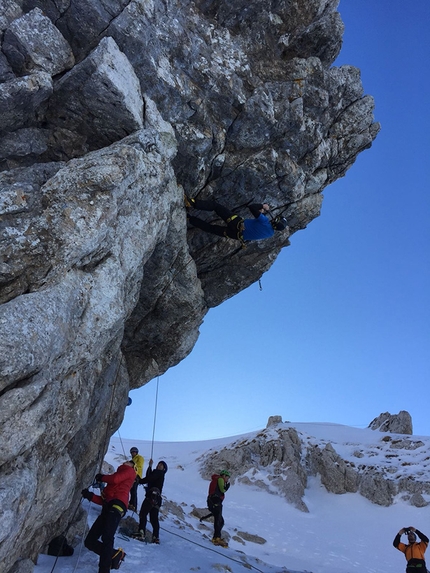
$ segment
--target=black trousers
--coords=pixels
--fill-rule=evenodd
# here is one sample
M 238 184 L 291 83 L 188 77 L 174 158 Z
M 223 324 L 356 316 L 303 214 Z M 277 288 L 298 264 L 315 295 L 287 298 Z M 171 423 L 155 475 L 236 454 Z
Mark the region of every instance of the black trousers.
M 213 225 L 197 217 L 189 216 L 188 220 L 192 225 L 212 234 L 223 237 L 227 237 L 240 240 L 240 236 L 242 233 L 242 226 L 243 220 L 240 216 L 236 215 L 226 207 L 213 200 L 200 200 L 196 199 L 193 205 L 196 210 L 213 211 L 222 219 L 226 222 L 227 226 L 217 225 Z
M 137 495 L 137 491 L 139 483 L 139 477 L 138 475 L 130 491 L 130 505 L 134 506 L 135 510 L 137 508 L 138 504 Z
M 427 573 L 427 569 L 426 566 L 425 561 L 416 559 L 418 560 L 413 560 L 413 562 L 408 564 L 406 568 L 406 573 Z
M 160 528 L 159 521 L 159 507 L 153 505 L 151 499 L 145 498 L 142 504 L 139 515 L 139 530 L 146 531 L 147 519 L 148 513 L 150 518 L 150 522 L 152 526 L 153 531 L 153 535 L 155 538 L 159 538 L 159 532 Z
M 221 532 L 225 522 L 222 515 L 222 508 L 223 510 L 222 502 L 223 501 L 216 497 L 209 497 L 207 501 L 209 511 L 213 514 L 214 518 L 214 538 L 218 538 L 221 537 Z
M 119 511 L 108 505 L 104 505 L 101 513 L 93 524 L 86 537 L 85 542 L 85 546 L 90 550 L 100 556 L 99 563 L 99 573 L 110 573 L 112 558 L 115 552 L 114 547 L 114 539 L 117 528 L 121 519 L 122 515 Z

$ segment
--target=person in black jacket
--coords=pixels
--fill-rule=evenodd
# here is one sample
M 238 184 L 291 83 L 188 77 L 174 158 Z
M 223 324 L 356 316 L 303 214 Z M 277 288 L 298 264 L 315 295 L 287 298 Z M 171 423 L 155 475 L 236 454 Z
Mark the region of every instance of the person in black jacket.
M 160 543 L 159 536 L 159 511 L 162 501 L 161 495 L 164 483 L 165 475 L 168 468 L 165 461 L 160 461 L 157 465 L 155 470 L 152 469 L 153 461 L 151 458 L 146 474 L 145 478 L 140 479 L 140 483 L 145 484 L 146 490 L 146 495 L 141 507 L 139 514 L 139 532 L 132 537 L 142 540 L 145 540 L 147 520 L 148 513 L 149 515 L 151 524 L 153 529 L 152 542 L 158 544 Z
M 427 571 L 424 556 L 426 550 L 429 543 L 429 538 L 417 529 L 413 527 L 407 527 L 401 529 L 396 536 L 393 542 L 394 547 L 403 552 L 407 561 L 406 573 L 426 573 Z M 402 534 L 406 534 L 408 538 L 408 545 L 405 544 L 400 541 Z M 420 542 L 416 542 L 417 536 L 420 538 Z

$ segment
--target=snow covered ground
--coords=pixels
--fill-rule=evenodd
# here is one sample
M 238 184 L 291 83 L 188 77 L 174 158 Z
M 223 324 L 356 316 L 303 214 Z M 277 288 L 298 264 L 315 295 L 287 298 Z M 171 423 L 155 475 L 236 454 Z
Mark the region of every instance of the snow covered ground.
M 240 438 L 237 436 L 204 442 L 154 443 L 154 461 L 165 460 L 169 467 L 163 492 L 166 506 L 170 500 L 182 506 L 184 517 L 171 514 L 161 521 L 160 546 L 118 538 L 115 543 L 126 551 L 127 556 L 121 567 L 122 573 L 184 573 L 189 571 L 242 573 L 247 570 L 269 573 L 294 572 L 331 573 L 380 573 L 404 571 L 406 563 L 403 555 L 391 545 L 395 535 L 402 527 L 413 526 L 430 536 L 430 507 L 416 508 L 398 498 L 391 507 L 379 507 L 358 494 L 335 495 L 326 491 L 317 477 L 310 479 L 304 500 L 310 513 L 304 513 L 287 504 L 283 498 L 244 484 L 234 483 L 227 493 L 224 505 L 225 531 L 230 537 L 228 549 L 214 547 L 210 541 L 213 529 L 210 522 L 200 526 L 198 519 L 189 514 L 194 507 L 204 508 L 209 482 L 200 478 L 198 457 L 210 449 L 222 447 Z M 422 475 L 430 479 L 430 437 L 412 436 L 413 441 L 423 440 L 424 445 L 412 450 L 398 450 L 398 455 L 387 454 L 388 443 L 381 441 L 383 434 L 367 429 L 358 429 L 340 425 L 292 423 L 304 440 L 319 444 L 330 442 L 345 459 L 355 459 L 354 452 L 360 451 L 359 462 L 365 463 L 372 459 L 373 465 L 392 465 L 391 473 L 401 475 Z M 81 542 L 72 557 L 60 557 L 55 565 L 54 573 L 97 573 L 98 557 L 86 549 Z M 132 446 L 137 446 L 145 459 L 145 470 L 150 456 L 151 442 L 138 440 L 121 440 L 115 437 L 111 441 L 106 460 L 116 468 Z M 41 554 L 34 573 L 51 573 L 56 558 Z M 267 540 L 264 544 L 247 541 L 237 541 L 239 532 L 257 535 Z M 84 500 L 84 507 L 89 510 L 89 525 L 95 520 L 100 508 Z M 143 500 L 143 487 L 138 487 L 139 503 Z M 391 435 L 394 441 L 405 436 Z

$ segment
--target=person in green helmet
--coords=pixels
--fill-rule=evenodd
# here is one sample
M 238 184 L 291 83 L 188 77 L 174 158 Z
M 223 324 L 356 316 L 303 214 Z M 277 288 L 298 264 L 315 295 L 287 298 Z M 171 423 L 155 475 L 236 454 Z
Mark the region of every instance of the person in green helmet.
M 222 513 L 223 503 L 226 491 L 230 488 L 230 472 L 223 470 L 218 474 L 212 474 L 207 500 L 207 505 L 209 510 L 214 517 L 214 533 L 212 543 L 215 545 L 223 547 L 228 547 L 228 543 L 223 539 L 221 537 L 221 532 L 224 525 L 224 521 Z

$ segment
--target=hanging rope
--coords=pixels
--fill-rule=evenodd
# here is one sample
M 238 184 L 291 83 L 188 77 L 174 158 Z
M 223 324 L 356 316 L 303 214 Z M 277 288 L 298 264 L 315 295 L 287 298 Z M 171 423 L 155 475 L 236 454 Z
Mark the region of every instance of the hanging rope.
M 82 541 L 79 545 L 79 551 L 78 555 L 74 568 L 72 572 L 73 573 L 77 570 L 80 560 L 82 552 L 83 545 Z M 84 540 L 85 539 L 88 527 L 88 520 L 86 520 L 85 523 L 84 529 L 82 533 L 82 540 Z M 89 505 L 91 502 L 88 501 Z
M 113 405 L 113 401 L 115 394 L 116 387 L 118 379 L 119 372 L 122 364 L 123 355 L 121 352 L 121 355 L 115 377 L 111 396 L 109 412 L 107 420 L 106 430 L 103 449 L 103 453 L 107 447 L 107 443 L 109 439 L 108 431 L 109 431 L 111 417 Z M 80 506 L 82 500 L 82 496 L 80 501 L 70 521 L 63 534 L 64 538 L 66 538 L 67 533 L 71 525 L 74 521 L 77 512 Z M 64 540 L 59 549 L 55 560 L 50 573 L 54 571 L 64 543 Z M 82 537 L 81 546 L 77 562 L 75 568 L 75 570 L 78 565 L 83 543 L 83 539 Z M 99 474 L 103 463 L 103 459 L 102 459 L 99 466 Z M 85 529 L 84 532 L 85 535 Z
M 127 454 L 126 456 L 124 445 L 120 434 L 119 429 L 117 431 L 118 435 L 121 445 L 124 457 L 124 459 L 127 459 Z
M 207 550 L 221 555 L 225 558 L 237 563 L 248 569 L 252 569 L 257 571 L 260 573 L 264 573 L 263 571 L 252 565 L 248 563 L 244 563 L 243 561 L 240 561 L 229 556 L 225 553 L 198 543 L 178 534 L 168 530 L 163 527 L 159 528 L 164 531 L 189 542 L 197 546 Z
M 154 437 L 155 437 L 156 420 L 158 404 L 158 398 L 159 380 L 159 376 L 157 377 L 156 392 L 155 406 L 154 413 L 153 431 L 152 435 L 151 454 L 150 459 L 153 459 Z
M 116 373 L 112 390 L 110 405 L 109 412 L 107 419 L 106 429 L 104 442 L 102 451 L 103 453 L 107 450 L 108 442 L 110 438 L 109 434 L 109 430 L 112 412 L 113 404 L 118 377 L 123 359 L 123 355 L 121 351 L 121 355 Z M 102 466 L 103 462 L 103 459 L 101 459 L 99 467 L 99 471 L 95 473 L 101 473 Z

